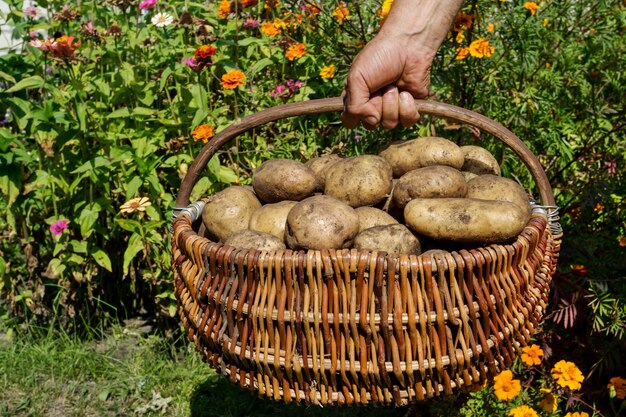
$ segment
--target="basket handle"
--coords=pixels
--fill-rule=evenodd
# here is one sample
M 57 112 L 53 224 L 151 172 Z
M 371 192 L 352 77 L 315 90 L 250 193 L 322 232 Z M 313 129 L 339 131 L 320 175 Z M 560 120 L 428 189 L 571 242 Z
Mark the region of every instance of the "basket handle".
M 189 199 L 193 187 L 198 180 L 207 163 L 220 147 L 241 134 L 263 124 L 290 117 L 328 112 L 338 112 L 343 110 L 343 101 L 341 97 L 333 97 L 286 104 L 270 108 L 237 120 L 210 140 L 201 150 L 189 168 L 180 188 L 176 201 L 176 208 L 183 208 L 189 205 Z M 522 160 L 528 168 L 536 183 L 539 191 L 542 204 L 546 206 L 555 206 L 554 196 L 549 181 L 543 168 L 538 160 L 530 150 L 517 136 L 500 124 L 484 116 L 472 111 L 448 104 L 433 101 L 421 100 L 415 100 L 417 110 L 421 114 L 427 114 L 452 119 L 478 128 L 494 136 L 510 147 Z

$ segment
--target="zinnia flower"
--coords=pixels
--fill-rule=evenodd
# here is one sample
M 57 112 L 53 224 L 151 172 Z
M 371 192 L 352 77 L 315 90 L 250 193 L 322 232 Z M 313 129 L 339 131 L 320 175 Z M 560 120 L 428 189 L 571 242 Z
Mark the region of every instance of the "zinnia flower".
M 148 10 L 153 9 L 157 2 L 157 0 L 143 0 L 139 5 L 139 9 L 142 10 Z
M 39 17 L 39 11 L 36 7 L 30 6 L 26 6 L 28 7 L 24 8 L 23 12 L 26 17 L 30 19 L 35 19 Z
M 69 223 L 69 221 L 67 220 L 58 220 L 56 221 L 50 225 L 50 231 L 55 235 L 60 235 L 66 230 Z
M 464 60 L 469 52 L 469 48 L 461 47 L 463 48 L 457 48 L 457 55 L 455 59 L 458 60 Z
M 264 4 L 264 8 L 266 9 L 270 9 L 279 7 L 281 3 L 277 0 L 266 0 Z
M 538 345 L 534 344 L 530 346 L 523 347 L 522 350 L 521 360 L 526 364 L 530 366 L 535 365 L 539 365 L 541 362 L 541 357 L 544 353 L 542 349 Z
M 335 76 L 336 70 L 334 63 L 323 67 L 320 72 L 320 77 L 323 79 L 331 79 Z
M 523 7 L 530 11 L 531 15 L 534 16 L 536 12 L 540 7 L 536 2 L 526 2 Z
M 469 29 L 472 25 L 473 21 L 473 17 L 467 13 L 461 12 L 456 15 L 453 26 L 454 31 L 460 31 Z
M 332 14 L 332 16 L 336 19 L 339 24 L 343 24 L 344 20 L 349 19 L 350 14 L 349 10 L 346 6 L 346 3 L 342 1 L 339 4 L 334 10 Z
M 222 0 L 220 3 L 218 13 L 218 17 L 221 18 L 225 18 L 229 15 L 231 11 L 231 7 L 230 2 L 229 0 Z
M 543 395 L 542 399 L 539 405 L 543 410 L 547 412 L 552 413 L 557 410 L 557 400 L 556 396 L 552 393 L 550 389 L 542 388 L 541 387 L 540 391 Z
M 258 0 L 242 0 L 242 5 L 244 8 L 251 7 L 257 4 L 258 2 Z
M 513 379 L 513 373 L 509 370 L 504 370 L 498 375 L 494 377 L 494 388 L 496 397 L 500 400 L 508 401 L 514 398 L 518 395 L 521 390 L 521 384 L 519 380 Z
M 212 45 L 203 45 L 199 47 L 198 47 L 194 53 L 194 58 L 197 60 L 205 60 L 210 59 L 210 57 L 216 53 L 217 49 Z
M 490 46 L 489 41 L 484 38 L 479 38 L 471 43 L 469 47 L 469 51 L 472 56 L 477 58 L 490 57 L 496 49 L 492 46 Z
M 245 21 L 243 25 L 244 27 L 253 29 L 259 26 L 259 21 L 254 19 L 250 17 L 248 17 Z
M 274 23 L 270 22 L 266 22 L 261 25 L 260 30 L 265 36 L 272 37 L 276 36 L 281 34 L 281 29 L 277 27 Z
M 517 407 L 510 410 L 509 415 L 509 416 L 516 417 L 539 417 L 536 411 L 530 407 L 526 406 L 527 405 L 523 405 L 518 407 Z
M 234 89 L 239 86 L 243 86 L 246 78 L 245 74 L 241 71 L 237 70 L 230 70 L 222 76 L 222 83 L 223 88 L 228 89 Z
M 612 379 L 611 377 L 609 384 L 606 386 L 610 389 L 611 387 L 614 388 L 616 394 L 616 398 L 622 400 L 626 398 L 626 379 L 619 377 L 613 377 Z
M 617 239 L 619 243 L 620 246 L 622 247 L 626 246 L 626 236 L 621 236 L 620 234 Z
M 393 2 L 393 0 L 384 0 L 383 4 L 382 4 L 380 9 L 378 12 L 379 17 L 383 18 L 384 20 L 387 16 L 389 12 Z
M 153 16 L 151 20 L 152 24 L 158 27 L 164 27 L 168 26 L 172 24 L 174 20 L 172 16 L 166 13 L 158 13 Z
M 297 58 L 301 58 L 306 52 L 306 47 L 303 43 L 298 43 L 287 48 L 285 55 L 290 61 L 292 61 Z
M 147 197 L 139 197 L 126 201 L 120 208 L 120 213 L 131 213 L 137 211 L 145 211 L 145 207 L 151 206 L 151 203 Z
M 495 25 L 493 24 L 489 24 L 486 29 L 489 32 L 494 32 L 495 28 Z
M 201 124 L 192 131 L 192 135 L 195 142 L 196 141 L 200 140 L 204 143 L 207 143 L 210 138 L 214 136 L 214 127 L 207 124 Z
M 80 46 L 80 40 L 74 44 L 74 36 L 61 36 L 54 41 L 48 48 L 53 55 L 58 58 L 68 58 L 72 56 L 77 48 Z
M 589 417 L 589 414 L 585 412 L 569 412 L 563 417 Z
M 584 377 L 581 372 L 573 362 L 569 362 L 564 360 L 560 360 L 562 361 L 557 362 L 551 371 L 552 375 L 556 380 L 557 384 L 558 384 L 562 387 L 567 387 L 573 390 L 577 390 L 581 388 L 582 381 L 583 383 Z

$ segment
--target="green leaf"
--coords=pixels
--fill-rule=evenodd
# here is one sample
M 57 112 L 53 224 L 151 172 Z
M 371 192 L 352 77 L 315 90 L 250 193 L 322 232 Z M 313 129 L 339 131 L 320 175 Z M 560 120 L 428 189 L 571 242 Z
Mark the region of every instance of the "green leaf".
M 5 80 L 15 84 L 16 82 L 15 78 L 8 74 L 2 71 L 0 71 L 0 78 L 4 79 Z
M 157 112 L 155 110 L 143 107 L 135 107 L 132 112 L 133 115 L 140 116 L 151 116 Z
M 125 196 L 127 200 L 132 198 L 136 196 L 139 189 L 143 184 L 143 180 L 140 176 L 135 176 L 127 183 L 126 188 L 126 194 Z
M 123 107 L 110 113 L 105 117 L 108 118 L 112 118 L 129 117 L 130 113 L 127 107 Z
M 126 275 L 128 274 L 130 264 L 137 254 L 142 251 L 144 247 L 143 242 L 140 235 L 134 233 L 129 240 L 128 246 L 124 253 L 123 262 L 123 274 Z
M 93 258 L 98 264 L 99 265 L 107 270 L 107 271 L 112 272 L 112 268 L 111 261 L 109 257 L 103 250 L 99 249 L 98 249 L 94 251 L 93 250 L 91 254 Z
M 50 269 L 54 275 L 59 276 L 65 271 L 66 267 L 64 263 L 59 259 L 58 258 L 54 258 L 49 262 L 48 269 Z
M 137 221 L 129 219 L 115 219 L 116 223 L 123 229 L 131 232 L 136 233 L 141 230 L 142 226 L 140 225 L 142 224 Z
M 7 277 L 5 279 L 6 273 L 6 261 L 0 255 L 0 290 L 2 290 L 5 286 L 8 287 L 10 286 L 10 280 L 6 279 Z
M 16 137 L 12 132 L 5 128 L 0 128 L 0 152 L 6 152 L 9 148 L 10 144 L 16 139 Z
M 38 76 L 31 76 L 20 81 L 12 87 L 5 91 L 8 93 L 11 93 L 23 90 L 24 89 L 40 88 L 45 85 L 45 81 L 42 77 Z
M 86 240 L 80 241 L 75 240 L 71 240 L 68 245 L 69 248 L 72 252 L 86 254 L 88 251 L 88 247 L 87 242 Z
M 127 86 L 136 80 L 135 79 L 134 69 L 131 64 L 127 62 L 123 62 L 120 69 L 119 68 L 119 73 L 123 80 L 125 85 Z
M 267 58 L 263 58 L 255 63 L 248 71 L 249 75 L 253 75 L 259 72 L 265 68 L 271 65 L 273 65 L 273 61 L 271 59 Z
M 70 173 L 75 174 L 89 171 L 90 172 L 100 167 L 110 164 L 109 160 L 99 155 L 98 157 L 86 162 L 78 168 Z
M 82 210 L 78 220 L 79 226 L 80 224 L 81 235 L 85 237 L 89 236 L 93 232 L 93 228 L 95 224 L 98 219 L 100 209 L 96 205 L 92 208 L 87 208 L 87 207 Z
M 212 184 L 209 178 L 205 176 L 200 179 L 193 188 L 189 199 L 193 202 L 198 201 L 200 198 L 208 195 L 208 192 Z
M 170 76 L 172 72 L 172 69 L 168 67 L 168 68 L 165 69 L 161 75 L 159 87 L 159 91 L 162 91 L 166 85 Z

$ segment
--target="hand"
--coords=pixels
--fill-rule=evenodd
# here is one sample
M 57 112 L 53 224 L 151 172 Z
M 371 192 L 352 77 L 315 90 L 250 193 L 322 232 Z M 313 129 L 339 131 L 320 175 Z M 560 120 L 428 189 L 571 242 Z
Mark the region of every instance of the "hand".
M 344 94 L 344 111 L 342 115 L 343 124 L 349 128 L 355 128 L 361 121 L 367 129 L 375 129 L 379 124 L 388 129 L 395 128 L 399 122 L 406 127 L 411 126 L 419 120 L 419 115 L 415 107 L 414 98 L 426 98 L 429 93 L 431 64 L 436 51 L 415 43 L 410 36 L 389 36 L 382 32 L 371 40 L 356 57 L 347 78 Z

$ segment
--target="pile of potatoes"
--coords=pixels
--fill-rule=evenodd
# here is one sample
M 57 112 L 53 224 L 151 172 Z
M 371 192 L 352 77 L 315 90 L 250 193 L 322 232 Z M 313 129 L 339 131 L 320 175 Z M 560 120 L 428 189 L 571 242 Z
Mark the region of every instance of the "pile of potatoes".
M 531 210 L 527 194 L 517 182 L 500 176 L 500 168 L 495 158 L 484 148 L 476 146 L 459 146 L 450 140 L 439 137 L 424 137 L 390 145 L 378 154 L 344 158 L 333 154 L 315 158 L 305 163 L 287 159 L 274 159 L 263 162 L 254 172 L 251 186 L 232 186 L 212 196 L 202 212 L 203 234 L 210 239 L 243 249 L 273 250 L 294 249 L 314 250 L 352 248 L 382 251 L 395 254 L 420 254 L 426 248 L 449 248 L 450 244 L 479 245 L 508 241 L 517 236 L 529 221 Z

